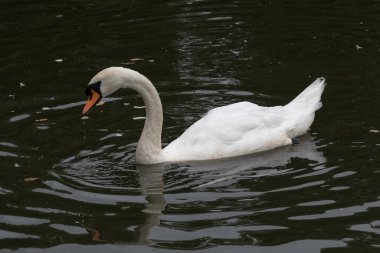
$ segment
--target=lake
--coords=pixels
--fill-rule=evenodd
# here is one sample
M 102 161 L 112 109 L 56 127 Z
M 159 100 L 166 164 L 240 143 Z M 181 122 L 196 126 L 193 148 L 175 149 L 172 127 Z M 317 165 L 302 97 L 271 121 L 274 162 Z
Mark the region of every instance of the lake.
M 37 1 L 3 0 L 0 4 L 0 101 L 0 248 L 2 252 L 139 252 L 264 252 L 380 252 L 380 82 L 380 2 L 375 0 L 355 1 L 274 1 L 252 0 L 230 1 L 196 0 L 160 1 Z M 240 101 L 249 101 L 264 106 L 285 105 L 317 78 L 324 76 L 328 83 L 322 98 L 323 106 L 317 113 L 310 131 L 299 139 L 298 144 L 246 156 L 220 160 L 140 166 L 135 163 L 135 150 L 144 122 L 145 110 L 142 99 L 132 90 L 117 91 L 92 110 L 87 117 L 82 117 L 86 86 L 96 73 L 109 66 L 121 66 L 139 71 L 153 82 L 160 94 L 164 110 L 163 145 L 168 144 L 210 109 Z

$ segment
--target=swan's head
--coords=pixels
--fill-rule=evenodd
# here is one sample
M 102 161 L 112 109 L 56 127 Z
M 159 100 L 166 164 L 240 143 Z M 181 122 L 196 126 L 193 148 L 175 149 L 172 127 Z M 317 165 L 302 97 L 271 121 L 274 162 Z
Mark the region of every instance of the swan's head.
M 85 93 L 88 98 L 88 100 L 83 109 L 83 114 L 85 114 L 97 104 L 102 98 L 107 96 L 111 94 L 117 90 L 122 87 L 124 80 L 123 79 L 126 69 L 121 67 L 110 67 L 99 72 L 92 78 L 85 91 Z

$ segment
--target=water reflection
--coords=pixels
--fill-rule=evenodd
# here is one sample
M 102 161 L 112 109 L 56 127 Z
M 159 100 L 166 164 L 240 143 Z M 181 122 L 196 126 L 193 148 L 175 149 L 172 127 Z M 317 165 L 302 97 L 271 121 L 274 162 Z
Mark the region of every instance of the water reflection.
M 239 180 L 250 178 L 266 176 L 271 176 L 278 174 L 288 173 L 292 170 L 283 168 L 294 158 L 308 159 L 310 163 L 320 164 L 326 162 L 322 152 L 318 151 L 316 145 L 311 136 L 307 135 L 300 139 L 300 144 L 295 146 L 291 146 L 270 151 L 243 157 L 201 162 L 190 162 L 183 164 L 187 171 L 182 177 L 191 177 L 193 181 L 185 184 L 184 187 L 190 190 L 195 189 L 211 187 L 226 181 L 230 183 Z M 135 243 L 147 245 L 155 244 L 151 240 L 162 240 L 180 238 L 184 236 L 187 240 L 215 234 L 219 234 L 220 228 L 213 228 L 214 232 L 208 229 L 204 233 L 200 231 L 193 235 L 187 234 L 178 230 L 171 231 L 164 228 L 154 229 L 155 227 L 160 225 L 161 215 L 165 210 L 167 203 L 164 192 L 165 190 L 164 173 L 170 171 L 169 164 L 157 164 L 159 165 L 141 166 L 136 167 L 139 173 L 139 181 L 142 188 L 142 192 L 146 197 L 147 202 L 142 212 L 147 214 L 146 220 L 137 230 L 138 236 Z M 239 238 L 240 230 L 247 231 L 262 231 L 269 230 L 286 229 L 286 227 L 266 225 L 260 226 L 249 226 L 233 228 L 233 227 L 221 229 L 224 231 L 233 229 L 235 232 L 230 234 L 225 239 L 231 239 L 232 234 L 236 234 L 236 238 Z M 264 193 L 251 192 L 249 193 L 240 193 L 241 197 L 257 196 Z M 168 194 L 170 203 L 175 203 L 179 200 L 171 194 Z M 222 198 L 226 194 L 220 193 L 218 198 Z M 193 217 L 189 217 L 190 221 L 196 219 L 196 215 Z M 186 198 L 184 193 L 181 198 Z M 173 180 L 181 180 L 179 177 Z M 233 215 L 239 215 L 238 211 Z M 167 190 L 172 191 L 169 186 Z M 168 217 L 164 216 L 167 222 Z M 206 215 L 201 219 L 206 219 Z M 173 219 L 169 218 L 169 220 L 174 221 Z M 235 197 L 239 197 L 238 193 Z M 154 234 L 151 236 L 152 230 Z M 241 215 L 246 215 L 250 212 Z
M 203 173 L 207 174 L 197 185 L 193 185 L 193 188 L 198 188 L 211 187 L 215 184 L 219 185 L 223 182 L 228 180 L 229 184 L 243 179 L 274 175 L 282 173 L 291 172 L 291 168 L 286 168 L 286 166 L 291 160 L 296 158 L 309 160 L 314 166 L 325 163 L 326 160 L 322 152 L 318 150 L 318 148 L 313 139 L 309 134 L 304 136 L 300 137 L 300 143 L 296 145 L 287 146 L 265 152 L 244 156 L 225 159 L 199 162 L 191 162 L 187 163 L 189 173 Z
M 146 208 L 141 211 L 148 214 L 146 221 L 138 230 L 138 244 L 151 245 L 153 242 L 149 239 L 150 233 L 152 228 L 160 224 L 160 219 L 161 213 L 165 210 L 166 204 L 167 204 L 163 194 L 164 190 L 163 172 L 164 166 L 158 165 L 153 165 L 149 166 L 137 166 L 138 171 L 140 176 L 139 180 L 142 187 L 142 193 L 146 195 L 146 199 L 148 203 L 146 204 Z

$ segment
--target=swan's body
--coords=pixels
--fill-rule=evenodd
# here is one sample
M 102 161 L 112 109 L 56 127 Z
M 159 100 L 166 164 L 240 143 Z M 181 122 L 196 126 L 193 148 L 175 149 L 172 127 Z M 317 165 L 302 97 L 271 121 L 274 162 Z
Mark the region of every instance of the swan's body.
M 163 149 L 161 147 L 161 137 L 163 117 L 161 101 L 156 90 L 151 82 L 144 76 L 135 71 L 119 67 L 112 67 L 99 72 L 91 81 L 87 89 L 87 94 L 91 96 L 83 111 L 85 113 L 95 105 L 102 96 L 106 96 L 121 88 L 131 88 L 137 91 L 143 99 L 146 106 L 146 119 L 143 131 L 137 146 L 136 161 L 140 164 L 152 164 L 171 161 L 206 160 L 238 156 L 253 153 L 291 144 L 293 138 L 305 134 L 313 122 L 315 113 L 321 106 L 320 98 L 325 86 L 325 81 L 322 77 L 315 81 L 290 103 L 285 106 L 264 107 L 248 102 L 241 102 L 213 109 L 187 129 L 183 134 Z

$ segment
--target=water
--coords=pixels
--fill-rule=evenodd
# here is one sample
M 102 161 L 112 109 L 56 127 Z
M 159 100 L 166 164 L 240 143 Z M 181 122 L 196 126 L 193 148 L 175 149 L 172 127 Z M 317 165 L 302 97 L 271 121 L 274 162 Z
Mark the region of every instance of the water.
M 379 159 L 380 139 L 379 103 L 380 3 L 375 1 L 245 1 L 79 1 L 69 3 L 29 2 L 4 0 L 1 4 L 0 83 L 1 114 L 0 119 L 0 248 L 5 252 L 144 252 L 181 252 L 189 249 L 202 252 L 380 252 L 380 163 Z M 81 117 L 85 86 L 95 73 L 108 66 L 123 66 L 135 69 L 149 77 L 159 90 L 165 113 L 163 143 L 169 143 L 211 108 L 245 100 L 268 106 L 286 103 L 317 77 L 325 76 L 329 82 L 323 97 L 324 106 L 318 113 L 309 134 L 300 139 L 300 144 L 249 156 L 217 161 L 144 167 L 135 166 L 134 152 L 143 124 L 144 110 L 141 98 L 131 91 L 120 91 L 92 111 L 87 119 Z

